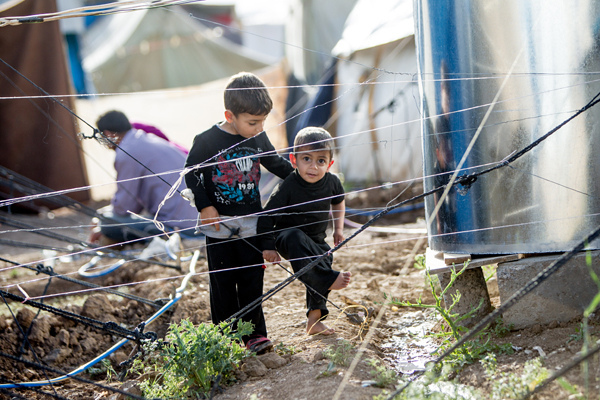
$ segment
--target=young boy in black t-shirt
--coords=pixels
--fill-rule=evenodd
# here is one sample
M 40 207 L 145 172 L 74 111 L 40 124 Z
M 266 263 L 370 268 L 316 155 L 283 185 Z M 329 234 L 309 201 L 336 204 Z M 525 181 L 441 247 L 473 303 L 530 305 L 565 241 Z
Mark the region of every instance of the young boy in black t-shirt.
M 299 271 L 316 257 L 328 252 L 331 248 L 325 241 L 330 211 L 333 210 L 333 237 L 335 246 L 343 241 L 343 223 L 345 212 L 344 190 L 338 177 L 328 172 L 333 162 L 332 138 L 325 129 L 316 127 L 307 127 L 298 132 L 294 142 L 294 152 L 289 155 L 295 171 L 276 187 L 265 206 L 266 213 L 258 219 L 257 232 L 262 238 L 263 259 L 270 262 L 281 262 L 280 254 L 290 261 L 295 272 Z M 321 321 L 328 315 L 326 300 L 330 290 L 338 290 L 346 287 L 350 284 L 351 273 L 334 271 L 331 266 L 334 256 L 328 255 L 320 262 L 298 278 L 307 286 L 307 325 L 306 330 L 309 335 L 318 334 L 332 335 L 333 331 Z
M 262 211 L 259 185 L 261 164 L 268 170 L 283 179 L 293 171 L 290 162 L 278 155 L 263 129 L 264 122 L 274 105 L 262 80 L 251 73 L 241 73 L 231 77 L 224 94 L 225 109 L 225 120 L 196 136 L 184 167 L 201 166 L 185 175 L 186 186 L 193 192 L 195 205 L 200 214 L 201 230 L 206 236 L 208 266 L 210 273 L 210 300 L 212 321 L 216 324 L 227 319 L 262 295 L 264 274 L 262 254 L 257 249 L 259 243 L 256 234 L 256 218 L 248 215 Z M 254 332 L 243 339 L 248 349 L 261 354 L 272 348 L 273 344 L 267 337 L 267 332 L 262 306 L 258 305 L 240 319 L 254 323 Z

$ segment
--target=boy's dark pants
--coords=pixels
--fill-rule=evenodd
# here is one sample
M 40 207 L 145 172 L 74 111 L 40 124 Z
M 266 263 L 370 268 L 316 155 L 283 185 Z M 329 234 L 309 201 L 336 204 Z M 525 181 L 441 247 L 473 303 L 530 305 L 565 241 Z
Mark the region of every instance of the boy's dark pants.
M 307 265 L 316 258 L 330 250 L 329 244 L 324 242 L 320 243 L 316 242 L 307 235 L 302 230 L 295 228 L 290 228 L 282 231 L 277 234 L 275 245 L 278 252 L 285 258 L 290 261 L 294 271 L 297 272 Z M 307 307 L 308 311 L 319 309 L 322 317 L 328 316 L 328 311 L 326 305 L 326 299 L 329 293 L 329 287 L 334 283 L 340 272 L 332 270 L 333 255 L 328 255 L 321 259 L 321 261 L 298 278 L 302 282 L 307 286 L 306 295 Z M 308 287 L 314 289 L 320 296 L 309 289 Z
M 263 295 L 263 282 L 264 274 L 262 253 L 255 248 L 251 247 L 248 243 L 258 247 L 256 237 L 241 239 L 221 239 L 213 238 L 206 236 L 207 258 L 210 274 L 210 300 L 212 321 L 215 325 L 226 320 L 244 307 Z M 244 343 L 253 336 L 260 335 L 267 337 L 267 331 L 262 306 L 259 302 L 257 306 L 242 316 L 241 320 L 254 323 L 254 331 L 249 337 L 243 337 Z M 219 272 L 212 271 L 227 270 Z

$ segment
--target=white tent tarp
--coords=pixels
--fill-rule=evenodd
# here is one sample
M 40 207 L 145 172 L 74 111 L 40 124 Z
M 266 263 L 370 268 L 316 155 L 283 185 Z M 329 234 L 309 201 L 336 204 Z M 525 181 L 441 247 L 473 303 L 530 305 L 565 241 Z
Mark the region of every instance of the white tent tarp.
M 335 115 L 338 152 L 338 167 L 348 182 L 395 182 L 422 176 L 422 155 L 418 103 L 419 96 L 417 83 L 414 79 L 417 69 L 412 12 L 412 0 L 379 0 L 376 7 L 368 0 L 359 0 L 347 19 L 342 37 L 332 51 L 333 56 L 344 58 L 337 61 Z
M 412 1 L 398 0 L 379 0 L 375 8 L 372 2 L 359 0 L 348 17 L 341 38 L 332 50 L 333 55 L 341 57 L 347 57 L 354 52 L 382 45 L 414 35 L 414 25 Z

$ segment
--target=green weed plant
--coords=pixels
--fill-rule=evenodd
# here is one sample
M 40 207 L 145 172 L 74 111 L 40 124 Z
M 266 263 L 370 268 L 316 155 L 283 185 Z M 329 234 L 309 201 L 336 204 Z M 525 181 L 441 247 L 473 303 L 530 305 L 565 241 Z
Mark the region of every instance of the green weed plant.
M 348 366 L 351 359 L 352 359 L 354 347 L 348 340 L 342 339 L 336 342 L 335 344 L 328 347 L 323 351 L 323 355 L 327 358 L 334 364 L 337 366 Z
M 274 351 L 281 356 L 289 355 L 293 355 L 299 353 L 300 351 L 295 346 L 291 345 L 285 345 L 285 344 L 281 342 L 274 346 Z
M 324 357 L 330 360 L 326 369 L 319 374 L 318 378 L 323 377 L 331 376 L 337 373 L 337 366 L 348 366 L 353 356 L 354 347 L 349 341 L 342 339 L 324 349 L 323 354 Z
M 396 383 L 398 378 L 396 372 L 382 364 L 379 360 L 375 359 L 367 359 L 367 364 L 373 368 L 370 372 L 375 381 L 375 386 L 382 388 L 388 387 Z
M 183 399 L 201 399 L 208 398 L 214 385 L 224 386 L 235 381 L 235 371 L 241 362 L 248 354 L 247 350 L 240 344 L 242 336 L 247 335 L 252 332 L 252 323 L 239 321 L 236 332 L 225 322 L 218 325 L 208 324 L 193 325 L 188 319 L 171 325 L 164 341 L 149 342 L 144 345 L 144 351 L 152 356 L 136 360 L 132 369 L 142 374 L 140 386 L 144 396 L 148 398 Z
M 97 366 L 91 367 L 86 371 L 92 376 L 105 375 L 107 382 L 112 382 L 117 376 L 117 374 L 113 367 L 109 359 L 103 359 Z
M 577 387 L 577 386 L 572 384 L 562 377 L 557 379 L 557 383 L 568 393 L 569 393 L 569 399 L 578 400 L 584 400 L 586 399 Z
M 418 269 L 419 270 L 425 270 L 426 268 L 426 259 L 424 254 L 419 254 L 415 256 L 415 263 L 413 264 L 414 268 Z
M 453 369 L 450 365 L 445 364 L 439 372 L 429 368 L 419 379 L 411 382 L 403 377 L 397 386 L 404 389 L 390 399 L 391 394 L 384 390 L 380 395 L 373 397 L 373 400 L 497 400 L 518 400 L 528 398 L 528 394 L 538 385 L 548 378 L 550 372 L 543 367 L 541 359 L 537 358 L 526 362 L 522 371 L 517 373 L 506 373 L 498 371 L 496 359 L 493 354 L 489 354 L 480 360 L 484 367 L 485 375 L 491 385 L 489 391 L 484 393 L 473 387 L 461 384 L 450 379 Z M 572 388 L 572 392 L 576 392 L 576 388 Z
M 581 327 L 583 340 L 582 353 L 586 355 L 592 346 L 593 348 L 593 337 L 590 332 L 589 325 L 589 319 L 593 312 L 597 309 L 600 304 L 600 279 L 593 269 L 592 256 L 591 251 L 587 250 L 586 253 L 586 265 L 589 274 L 593 282 L 596 284 L 597 290 L 596 294 L 590 303 L 585 309 L 583 315 L 582 325 Z M 586 360 L 581 363 L 581 370 L 584 380 L 584 394 L 590 394 L 590 379 L 589 362 Z
M 524 398 L 539 385 L 545 381 L 550 375 L 549 371 L 543 367 L 541 359 L 537 358 L 526 361 L 522 373 L 506 373 L 498 372 L 497 367 L 497 362 L 494 356 L 490 354 L 482 359 L 481 362 L 484 367 L 485 373 L 488 380 L 492 385 L 491 400 L 505 400 L 520 399 Z

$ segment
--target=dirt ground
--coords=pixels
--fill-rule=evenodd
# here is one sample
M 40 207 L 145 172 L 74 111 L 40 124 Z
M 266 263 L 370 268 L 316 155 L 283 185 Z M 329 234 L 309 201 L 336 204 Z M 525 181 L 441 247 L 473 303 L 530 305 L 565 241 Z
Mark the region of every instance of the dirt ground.
M 306 336 L 305 331 L 305 290 L 301 282 L 293 282 L 264 303 L 264 310 L 270 337 L 280 348 L 295 353 L 258 357 L 267 368 L 245 367 L 236 384 L 226 387 L 213 397 L 218 400 L 265 399 L 371 399 L 386 390 L 391 393 L 395 387 L 380 388 L 372 385 L 375 378 L 368 360 L 375 360 L 409 379 L 432 357 L 428 355 L 440 341 L 426 335 L 439 328 L 439 318 L 433 310 L 386 306 L 384 293 L 402 300 L 432 302 L 432 296 L 425 282 L 424 271 L 414 268 L 414 256 L 425 252 L 427 242 L 420 233 L 387 233 L 366 230 L 334 255 L 334 269 L 352 272 L 352 280 L 349 288 L 331 293 L 330 318 L 325 322 L 337 332 L 330 336 Z M 46 311 L 41 311 L 4 298 L 0 314 L 0 382 L 30 382 L 58 375 L 57 370 L 69 372 L 88 362 L 118 342 L 121 338 Z M 51 252 L 0 243 L 0 289 L 18 296 L 28 296 L 38 302 L 104 322 L 114 321 L 130 330 L 157 311 L 154 306 L 82 286 L 76 283 L 37 273 L 34 268 Z M 102 277 L 83 278 L 77 270 L 90 259 L 89 254 L 43 262 L 56 272 L 72 279 L 90 282 L 149 300 L 163 299 L 173 295 L 188 271 L 190 261 L 181 262 L 181 270 L 140 261 L 130 262 Z M 513 345 L 515 354 L 498 356 L 499 371 L 521 374 L 525 362 L 544 354 L 543 364 L 550 372 L 564 366 L 581 350 L 582 341 L 577 339 L 580 320 L 513 331 L 496 341 Z M 102 387 L 72 379 L 35 389 L 8 389 L 0 392 L 0 399 L 22 398 L 121 399 L 125 397 L 107 388 L 121 388 L 139 396 L 132 381 L 121 382 L 102 373 L 93 375 L 86 371 L 76 376 L 107 386 Z M 164 335 L 169 324 L 188 318 L 195 324 L 210 322 L 207 267 L 202 257 L 196 265 L 196 273 L 184 289 L 182 299 L 144 330 Z M 85 240 L 89 229 L 87 217 L 62 209 L 46 215 L 2 215 L 39 227 L 63 227 L 40 232 L 53 232 Z M 477 387 L 483 394 L 481 398 L 490 398 L 492 382 L 485 378 L 481 364 L 477 363 L 467 366 L 454 377 L 455 381 Z M 65 243 L 4 224 L 0 238 L 25 243 L 67 247 Z M 327 373 L 329 361 L 322 353 L 343 339 L 354 345 L 352 362 Z M 405 218 L 386 219 L 377 225 L 391 228 L 424 229 L 426 225 L 418 211 Z M 108 357 L 116 373 L 121 371 L 120 363 L 128 359 L 135 346 L 128 342 Z M 266 269 L 265 290 L 272 288 L 289 276 L 281 267 L 272 265 Z M 540 399 L 568 399 L 570 394 L 554 383 L 534 398 Z M 369 313 L 364 325 L 353 323 L 342 311 Z M 583 385 L 583 375 L 578 366 L 565 376 L 571 384 Z M 488 283 L 492 304 L 499 305 L 498 294 L 492 278 Z M 597 359 L 592 363 L 591 388 L 597 393 Z M 46 372 L 17 360 L 20 356 L 22 360 L 37 361 L 50 368 Z M 192 252 L 202 241 L 185 241 L 185 247 Z M 23 344 L 23 332 L 31 326 L 28 346 Z M 346 236 L 356 229 L 347 228 Z

